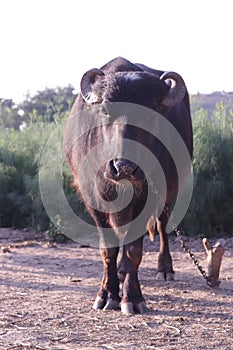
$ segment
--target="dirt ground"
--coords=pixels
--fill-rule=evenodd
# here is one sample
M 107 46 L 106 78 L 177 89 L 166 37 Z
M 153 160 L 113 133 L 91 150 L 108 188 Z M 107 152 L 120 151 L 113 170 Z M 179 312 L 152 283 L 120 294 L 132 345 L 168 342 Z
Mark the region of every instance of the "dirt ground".
M 153 244 L 145 239 L 143 260 L 140 269 L 140 279 L 143 293 L 149 310 L 148 314 L 125 316 L 119 311 L 94 311 L 92 307 L 102 275 L 102 263 L 97 249 L 82 247 L 75 243 L 61 244 L 52 244 L 45 241 L 43 235 L 7 229 L 0 229 L 0 241 L 1 245 L 0 260 L 0 350 L 12 349 L 16 350 L 27 349 L 63 350 L 90 349 L 217 349 L 233 349 L 233 237 L 225 240 L 225 253 L 223 259 L 220 278 L 221 282 L 219 289 L 210 289 L 189 257 L 182 249 L 175 235 L 170 237 L 170 247 L 177 279 L 172 282 L 154 281 L 158 254 L 158 236 Z M 201 239 L 186 238 L 186 240 L 205 269 L 205 254 Z

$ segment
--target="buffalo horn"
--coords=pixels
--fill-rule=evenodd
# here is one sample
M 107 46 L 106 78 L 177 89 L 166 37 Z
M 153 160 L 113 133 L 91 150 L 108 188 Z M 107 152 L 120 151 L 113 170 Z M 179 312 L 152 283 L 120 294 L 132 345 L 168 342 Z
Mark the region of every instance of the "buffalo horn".
M 83 76 L 81 80 L 81 85 L 80 83 L 81 89 L 81 94 L 83 98 L 87 103 L 91 104 L 93 103 L 100 102 L 100 98 L 97 94 L 93 92 L 93 84 L 95 83 L 96 79 L 97 76 L 101 76 L 105 74 L 99 69 L 95 68 L 86 72 Z
M 160 80 L 164 81 L 170 88 L 170 89 L 168 93 L 162 102 L 163 105 L 169 107 L 173 106 L 178 103 L 182 101 L 185 95 L 186 91 L 186 87 L 184 82 L 181 76 L 178 74 L 174 72 L 166 72 L 161 75 Z

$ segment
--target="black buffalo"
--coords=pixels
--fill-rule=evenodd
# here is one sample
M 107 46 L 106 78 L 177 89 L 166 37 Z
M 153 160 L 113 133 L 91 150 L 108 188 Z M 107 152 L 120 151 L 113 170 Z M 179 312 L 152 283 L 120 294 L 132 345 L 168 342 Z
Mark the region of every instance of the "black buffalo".
M 174 72 L 165 72 L 152 69 L 140 64 L 133 64 L 125 59 L 120 57 L 111 61 L 99 69 L 92 69 L 83 75 L 81 82 L 81 91 L 74 104 L 66 128 L 64 136 L 64 148 L 65 156 L 74 176 L 74 183 L 98 229 L 101 240 L 100 250 L 104 268 L 104 273 L 100 289 L 94 304 L 94 309 L 116 309 L 120 306 L 123 313 L 146 312 L 146 305 L 140 287 L 138 279 L 138 269 L 142 258 L 143 240 L 146 225 L 151 234 L 156 228 L 160 236 L 160 249 L 157 276 L 167 279 L 173 279 L 174 274 L 167 236 L 165 229 L 169 219 L 176 198 L 179 186 L 176 166 L 168 150 L 153 133 L 159 126 L 157 115 L 168 120 L 176 129 L 185 143 L 191 160 L 193 148 L 192 128 L 188 93 L 184 82 L 180 75 Z M 145 148 L 151 151 L 161 165 L 165 176 L 167 189 L 162 209 L 157 216 L 157 211 L 159 194 L 157 189 L 158 167 L 150 161 L 146 170 L 140 165 L 141 159 L 148 157 L 144 152 Z M 93 174 L 94 179 L 93 188 L 85 179 L 85 174 L 79 172 L 79 166 L 90 150 L 94 150 L 94 157 L 90 163 L 99 170 Z M 101 199 L 114 208 L 115 201 L 120 193 L 127 193 L 129 181 L 134 191 L 131 200 L 123 209 L 116 206 L 114 210 L 106 210 L 98 209 Z M 104 143 L 111 147 L 111 157 L 103 162 L 101 147 L 93 148 Z M 133 153 L 133 147 L 126 147 L 125 139 L 143 146 Z M 117 259 L 119 251 L 119 239 L 124 236 L 122 257 L 117 265 Z M 146 213 L 142 211 L 150 194 L 154 200 L 153 205 L 150 204 Z M 143 217 L 136 226 L 129 224 L 143 212 Z M 119 279 L 123 282 L 122 297 L 119 296 Z M 183 164 L 184 175 L 190 170 L 190 164 Z M 94 205 L 90 205 L 86 199 L 86 194 L 91 197 Z M 134 234 L 140 228 L 141 234 Z M 149 125 L 150 131 L 143 125 Z M 111 143 L 116 138 L 117 144 Z M 173 140 L 168 138 L 172 146 Z M 89 172 L 93 171 L 90 164 Z M 160 130 L 166 134 L 167 130 Z

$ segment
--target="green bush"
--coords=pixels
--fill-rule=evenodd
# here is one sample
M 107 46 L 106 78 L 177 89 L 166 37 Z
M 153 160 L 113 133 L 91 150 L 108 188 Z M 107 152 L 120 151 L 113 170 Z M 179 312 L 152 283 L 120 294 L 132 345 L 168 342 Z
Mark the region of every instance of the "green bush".
M 190 207 L 183 223 L 187 230 L 193 233 L 208 236 L 213 236 L 221 234 L 227 234 L 232 235 L 233 231 L 233 116 L 232 112 L 228 112 L 222 104 L 218 104 L 210 117 L 205 110 L 201 109 L 195 112 L 193 116 L 194 144 L 194 189 L 193 196 Z
M 29 127 L 22 132 L 13 130 L 3 129 L 0 132 L 0 226 L 7 226 L 20 227 L 33 226 L 41 224 L 48 220 L 47 216 L 43 208 L 39 192 L 38 173 L 41 152 L 46 141 L 51 131 L 53 126 L 43 125 L 38 123 Z
M 39 172 L 42 154 L 47 141 L 52 133 L 58 126 L 50 123 L 34 123 L 21 132 L 11 129 L 0 129 L 0 227 L 8 226 L 20 228 L 31 227 L 41 230 L 46 230 L 51 228 L 50 220 L 44 208 L 40 194 L 39 183 Z M 84 208 L 84 206 L 77 196 L 72 186 L 71 173 L 66 165 L 63 171 L 63 185 L 65 194 L 68 201 L 73 210 L 86 220 L 90 220 Z M 51 192 L 53 189 L 53 174 L 48 174 L 46 181 L 51 181 Z M 53 204 L 59 208 L 60 203 Z

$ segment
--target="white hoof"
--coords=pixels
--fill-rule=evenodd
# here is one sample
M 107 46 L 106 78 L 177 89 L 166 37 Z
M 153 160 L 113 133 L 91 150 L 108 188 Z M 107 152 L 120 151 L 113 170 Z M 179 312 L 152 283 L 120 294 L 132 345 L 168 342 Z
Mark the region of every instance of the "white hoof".
M 125 315 L 135 314 L 134 313 L 134 308 L 133 303 L 129 302 L 123 302 L 125 303 L 121 303 L 121 312 Z
M 162 272 L 157 272 L 155 276 L 155 280 L 161 281 L 165 281 L 166 279 L 165 278 L 165 274 Z
M 119 301 L 114 300 L 110 299 L 107 299 L 107 302 L 103 309 L 104 311 L 107 310 L 118 310 L 119 308 Z
M 98 296 L 97 296 L 93 305 L 93 309 L 97 310 L 99 309 L 103 309 L 106 303 L 106 300 L 101 298 Z

